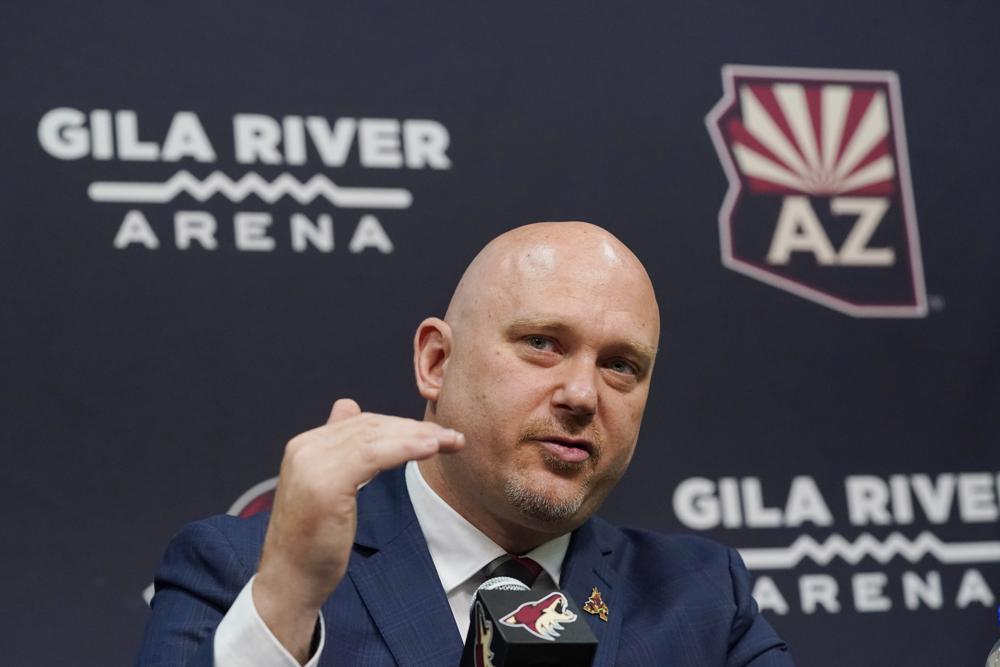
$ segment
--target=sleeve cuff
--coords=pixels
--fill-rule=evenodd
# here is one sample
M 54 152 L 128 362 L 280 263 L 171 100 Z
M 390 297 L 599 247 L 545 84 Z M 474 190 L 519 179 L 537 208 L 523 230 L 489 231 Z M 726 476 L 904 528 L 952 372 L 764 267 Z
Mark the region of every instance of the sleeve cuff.
M 214 660 L 217 667 L 300 667 L 299 663 L 279 642 L 260 617 L 253 602 L 252 591 L 254 576 L 246 584 L 218 626 L 214 639 Z M 323 618 L 321 613 L 318 620 L 318 643 L 312 657 L 303 667 L 317 667 L 325 642 L 325 630 Z

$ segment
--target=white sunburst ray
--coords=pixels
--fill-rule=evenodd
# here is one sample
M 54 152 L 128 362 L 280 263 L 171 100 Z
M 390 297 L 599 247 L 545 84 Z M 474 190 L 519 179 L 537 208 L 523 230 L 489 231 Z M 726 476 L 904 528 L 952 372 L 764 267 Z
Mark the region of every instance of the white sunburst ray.
M 837 192 L 847 192 L 892 179 L 895 175 L 895 169 L 893 159 L 888 155 L 884 155 L 852 173 L 837 184 Z
M 789 170 L 782 165 L 739 143 L 732 144 L 732 150 L 741 171 L 745 175 L 788 187 L 798 191 L 811 192 L 809 184 L 802 176 Z
M 835 161 L 839 155 L 851 97 L 851 90 L 849 86 L 834 84 L 822 86 L 821 95 L 821 130 L 822 152 L 822 166 L 825 173 L 832 173 Z
M 742 120 L 744 126 L 749 133 L 804 180 L 808 175 L 809 169 L 782 131 L 748 86 L 742 86 L 740 93 Z
M 815 174 L 821 171 L 819 149 L 804 87 L 800 84 L 790 83 L 780 83 L 774 85 L 772 89 L 786 119 L 795 137 L 797 144 L 806 160 L 811 171 Z
M 844 179 L 852 172 L 859 162 L 867 156 L 876 145 L 880 141 L 887 135 L 889 129 L 887 108 L 884 94 L 880 91 L 874 95 L 845 150 L 841 158 L 837 163 L 833 174 L 837 180 Z

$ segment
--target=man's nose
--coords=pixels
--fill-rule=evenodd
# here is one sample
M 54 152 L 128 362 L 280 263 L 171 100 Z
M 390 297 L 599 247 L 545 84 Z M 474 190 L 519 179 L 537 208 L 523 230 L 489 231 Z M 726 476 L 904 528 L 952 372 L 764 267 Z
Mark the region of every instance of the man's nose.
M 597 367 L 591 360 L 583 359 L 574 359 L 564 362 L 563 373 L 560 383 L 553 395 L 553 404 L 556 409 L 571 413 L 576 418 L 589 418 L 596 412 L 598 400 L 597 383 Z

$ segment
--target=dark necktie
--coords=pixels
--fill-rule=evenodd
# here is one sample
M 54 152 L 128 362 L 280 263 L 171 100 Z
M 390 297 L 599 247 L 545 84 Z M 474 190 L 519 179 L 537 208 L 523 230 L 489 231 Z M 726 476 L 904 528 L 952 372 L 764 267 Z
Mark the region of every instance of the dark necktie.
M 532 559 L 508 554 L 500 557 L 491 562 L 485 569 L 487 579 L 498 577 L 510 577 L 520 581 L 530 588 L 542 571 L 542 566 Z

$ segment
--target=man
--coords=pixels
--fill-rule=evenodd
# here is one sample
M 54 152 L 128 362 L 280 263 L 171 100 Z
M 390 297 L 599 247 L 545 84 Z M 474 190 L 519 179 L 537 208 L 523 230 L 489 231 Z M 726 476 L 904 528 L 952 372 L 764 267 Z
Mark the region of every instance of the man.
M 542 566 L 541 577 L 582 602 L 597 588 L 609 613 L 585 617 L 600 642 L 595 665 L 791 665 L 783 644 L 759 613 L 749 593 L 749 575 L 733 551 L 700 539 L 621 530 L 591 517 L 628 467 L 639 433 L 659 339 L 659 312 L 652 286 L 640 262 L 621 242 L 600 227 L 576 222 L 530 224 L 503 234 L 485 247 L 464 273 L 443 320 L 429 317 L 418 326 L 414 341 L 414 366 L 418 391 L 427 402 L 423 421 L 364 413 L 350 398 L 336 401 L 327 424 L 293 438 L 286 446 L 272 516 L 248 521 L 223 517 L 191 525 L 173 541 L 157 574 L 157 591 L 139 662 L 143 664 L 343 664 L 457 665 L 471 600 L 486 565 L 504 553 L 530 556 Z

